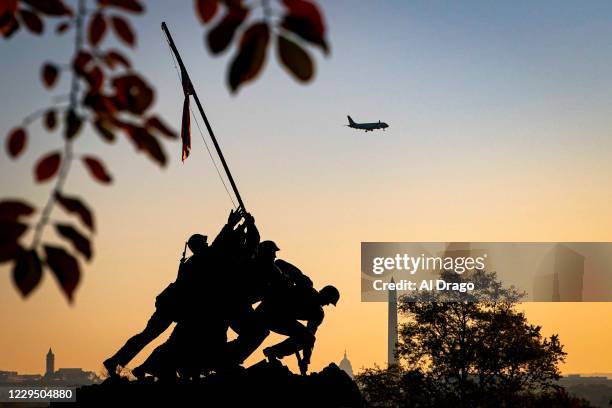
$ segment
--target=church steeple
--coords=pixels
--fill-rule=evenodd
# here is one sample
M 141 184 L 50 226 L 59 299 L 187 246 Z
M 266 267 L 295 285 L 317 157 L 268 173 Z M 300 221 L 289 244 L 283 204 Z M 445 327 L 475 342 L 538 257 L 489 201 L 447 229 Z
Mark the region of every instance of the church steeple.
M 54 359 L 55 357 L 53 352 L 52 351 L 51 346 L 46 356 L 46 369 L 45 376 L 51 376 L 55 373 L 54 366 Z

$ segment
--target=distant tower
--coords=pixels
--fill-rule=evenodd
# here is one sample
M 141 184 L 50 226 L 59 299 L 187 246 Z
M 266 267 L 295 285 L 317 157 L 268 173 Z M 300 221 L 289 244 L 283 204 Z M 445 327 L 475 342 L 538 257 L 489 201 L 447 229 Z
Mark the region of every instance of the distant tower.
M 341 360 L 339 364 L 339 368 L 346 372 L 350 377 L 352 380 L 354 377 L 351 362 L 348 360 L 346 350 L 345 350 L 343 359 Z
M 51 376 L 55 373 L 54 366 L 54 359 L 55 357 L 51 349 L 52 348 L 50 348 L 46 356 L 46 369 L 45 376 Z
M 395 353 L 398 339 L 397 314 L 397 293 L 395 289 L 388 291 L 388 364 L 389 366 L 397 364 Z M 395 282 L 393 278 L 390 279 L 393 284 Z

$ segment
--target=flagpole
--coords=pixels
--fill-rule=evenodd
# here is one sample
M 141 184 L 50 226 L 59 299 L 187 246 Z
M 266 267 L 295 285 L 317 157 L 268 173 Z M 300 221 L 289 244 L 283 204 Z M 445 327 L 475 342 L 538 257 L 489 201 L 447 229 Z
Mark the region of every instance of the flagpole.
M 184 74 L 186 79 L 191 89 L 195 101 L 199 111 L 203 119 L 207 129 L 227 176 L 231 186 L 239 204 L 239 207 L 246 211 L 244 204 L 226 161 L 211 127 L 198 96 L 192 83 L 188 73 L 183 63 L 180 55 L 175 45 L 172 37 L 165 22 L 162 22 L 161 27 L 167 37 L 170 47 L 178 62 L 182 75 Z

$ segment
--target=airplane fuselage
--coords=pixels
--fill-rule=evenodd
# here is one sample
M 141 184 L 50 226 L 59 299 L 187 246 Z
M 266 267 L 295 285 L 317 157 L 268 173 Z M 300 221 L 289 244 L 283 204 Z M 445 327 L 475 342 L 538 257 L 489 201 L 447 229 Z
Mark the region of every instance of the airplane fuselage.
M 354 122 L 348 115 L 349 122 L 348 127 L 355 129 L 363 130 L 367 132 L 375 130 L 380 129 L 384 130 L 390 126 L 387 123 L 379 121 L 380 122 L 366 123 L 358 123 Z

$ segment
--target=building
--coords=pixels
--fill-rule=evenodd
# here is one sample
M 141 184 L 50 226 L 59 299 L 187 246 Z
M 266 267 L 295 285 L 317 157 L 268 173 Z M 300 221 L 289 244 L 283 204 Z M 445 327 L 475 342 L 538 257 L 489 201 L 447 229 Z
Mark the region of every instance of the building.
M 52 376 L 55 371 L 55 358 L 54 353 L 53 353 L 51 348 L 49 348 L 49 350 L 46 356 L 46 367 L 45 376 Z
M 347 373 L 352 380 L 354 376 L 351 362 L 347 357 L 346 349 L 344 353 L 343 359 L 339 362 L 338 367 Z
M 6 385 L 19 384 L 25 386 L 46 386 L 50 385 L 59 386 L 73 386 L 88 385 L 100 382 L 100 378 L 93 372 L 85 371 L 81 368 L 60 368 L 55 371 L 55 356 L 50 347 L 46 357 L 46 367 L 44 376 L 39 374 L 19 374 L 15 371 L 0 371 L 0 385 Z
M 398 337 L 397 307 L 397 291 L 394 289 L 388 291 L 388 361 L 388 366 L 397 365 L 396 352 Z M 391 282 L 395 282 L 393 278 L 391 278 Z

